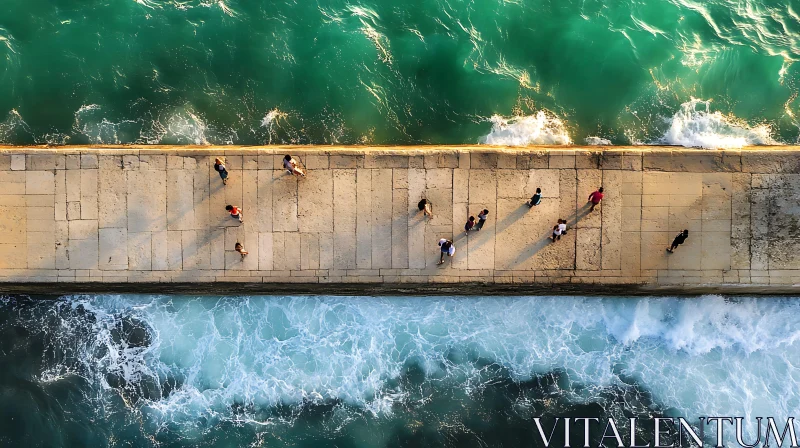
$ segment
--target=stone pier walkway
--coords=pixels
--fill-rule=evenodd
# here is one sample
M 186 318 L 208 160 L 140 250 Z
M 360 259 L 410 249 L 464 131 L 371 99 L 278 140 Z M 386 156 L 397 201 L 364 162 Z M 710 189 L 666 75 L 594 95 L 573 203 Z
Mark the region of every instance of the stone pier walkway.
M 288 148 L 63 148 L 59 150 L 7 148 L 0 151 L 0 282 L 385 282 L 597 283 L 662 285 L 741 284 L 788 285 L 800 282 L 800 150 L 706 151 L 668 148 L 620 149 L 598 152 L 585 148 L 568 150 L 473 148 L 352 148 L 306 147 Z M 307 178 L 295 178 L 281 169 L 281 159 L 287 151 L 299 158 L 309 171 Z M 490 217 L 482 231 L 463 235 L 466 218 L 488 208 Z M 440 268 L 437 240 L 452 237 L 457 248 L 455 256 Z M 571 231 L 556 244 L 547 240 L 558 217 L 567 219 Z M 588 215 L 587 196 L 602 184 L 607 194 L 600 208 Z M 225 187 L 212 167 L 215 156 L 226 156 L 230 176 Z M 678 230 L 689 229 L 689 241 L 670 256 L 665 250 Z M 416 206 L 423 196 L 434 204 L 434 219 L 423 219 Z M 225 209 L 226 203 L 243 207 L 244 224 L 230 218 Z M 524 204 L 538 186 L 543 192 L 542 204 L 531 210 Z M 250 254 L 243 260 L 234 250 L 235 242 L 242 242 Z

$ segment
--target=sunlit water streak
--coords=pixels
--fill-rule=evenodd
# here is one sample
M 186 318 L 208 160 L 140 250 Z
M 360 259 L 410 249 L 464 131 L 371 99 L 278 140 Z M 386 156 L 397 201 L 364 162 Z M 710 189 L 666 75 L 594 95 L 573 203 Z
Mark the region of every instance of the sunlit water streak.
M 798 141 L 800 30 L 800 6 L 793 1 L 671 0 L 606 2 L 601 0 L 529 1 L 459 0 L 417 0 L 401 3 L 372 0 L 304 2 L 276 0 L 144 0 L 110 3 L 91 0 L 78 6 L 52 0 L 9 0 L 0 19 L 0 117 L 16 116 L 0 122 L 0 143 L 31 144 L 143 143 L 188 144 L 338 144 L 491 143 L 516 145 L 584 143 L 641 144 L 673 144 L 713 149 L 751 144 L 792 144 Z M 684 111 L 698 101 L 711 101 L 706 117 Z M 272 110 L 286 113 L 273 126 L 261 126 Z

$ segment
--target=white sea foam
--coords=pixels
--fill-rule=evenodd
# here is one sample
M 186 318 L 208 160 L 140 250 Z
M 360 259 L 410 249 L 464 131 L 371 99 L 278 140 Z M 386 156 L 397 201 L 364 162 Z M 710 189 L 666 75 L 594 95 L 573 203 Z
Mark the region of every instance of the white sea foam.
M 605 146 L 612 145 L 612 142 L 608 139 L 600 137 L 594 136 L 590 136 L 585 138 L 585 142 L 587 145 L 598 146 Z
M 107 117 L 103 108 L 96 104 L 82 105 L 74 115 L 73 131 L 78 134 L 82 134 L 87 137 L 92 144 L 114 144 L 129 143 L 152 144 L 176 144 L 205 145 L 209 144 L 208 133 L 209 127 L 198 113 L 188 106 L 175 108 L 153 116 L 149 114 L 140 118 L 115 120 Z M 232 144 L 236 134 L 231 130 L 226 132 L 216 132 L 215 144 Z
M 262 127 L 269 128 L 280 119 L 285 119 L 288 115 L 276 108 L 271 110 L 266 114 L 262 120 L 261 125 Z
M 284 132 L 291 134 L 294 134 L 293 130 L 287 121 L 288 115 L 287 113 L 282 111 L 277 108 L 274 108 L 267 113 L 263 118 L 261 122 L 261 127 L 267 130 L 268 144 L 271 144 L 275 141 L 280 141 L 279 133 Z
M 710 102 L 693 98 L 689 101 L 682 104 L 680 110 L 672 117 L 669 128 L 661 139 L 657 143 L 714 149 L 722 149 L 739 148 L 752 145 L 772 145 L 777 143 L 771 136 L 771 128 L 765 124 L 750 126 L 742 120 L 732 116 L 724 115 L 718 111 L 710 112 Z
M 113 122 L 103 116 L 103 111 L 101 106 L 96 104 L 82 105 L 74 114 L 73 131 L 85 135 L 91 144 L 119 144 L 123 142 L 120 138 L 120 128 L 126 123 L 133 124 L 133 121 L 121 122 Z
M 68 369 L 84 372 L 90 382 L 102 384 L 107 392 L 113 389 L 107 379 L 113 375 L 133 384 L 151 379 L 156 383 L 175 377 L 181 386 L 167 396 L 147 399 L 140 404 L 156 424 L 190 422 L 209 416 L 224 418 L 235 404 L 263 407 L 336 399 L 379 413 L 387 413 L 407 395 L 401 386 L 389 386 L 412 361 L 438 383 L 470 390 L 480 386 L 486 372 L 470 359 L 488 359 L 508 369 L 513 378 L 523 380 L 561 368 L 578 388 L 564 393 L 576 402 L 591 400 L 601 387 L 623 385 L 620 375 L 632 377 L 652 393 L 657 403 L 677 409 L 683 416 L 740 415 L 751 421 L 756 416 L 792 416 L 800 412 L 800 379 L 795 368 L 800 349 L 800 332 L 794 318 L 800 310 L 800 301 L 784 299 L 739 299 L 734 304 L 714 295 L 700 299 L 501 298 L 337 298 L 238 297 L 230 299 L 135 296 L 74 297 L 63 305 L 90 310 L 93 320 L 81 314 L 65 318 L 57 336 L 63 345 L 55 349 L 84 364 L 78 369 L 68 366 L 45 373 L 44 382 L 64 375 Z M 113 332 L 123 317 L 140 320 L 152 335 L 152 344 L 138 347 L 114 340 Z
M 539 111 L 535 115 L 518 116 L 508 118 L 498 115 L 492 116 L 489 120 L 492 124 L 492 129 L 489 134 L 481 138 L 480 143 L 491 145 L 521 146 L 532 145 L 569 145 L 571 141 L 565 123 L 551 112 Z
M 205 145 L 209 144 L 206 133 L 208 127 L 203 119 L 189 107 L 185 107 L 177 110 L 168 117 L 165 124 L 166 133 L 162 140 L 166 138 L 169 142 L 173 140 L 178 144 L 184 144 Z
M 19 134 L 30 134 L 30 128 L 16 109 L 12 109 L 8 114 L 5 120 L 0 123 L 0 143 L 14 143 L 19 138 Z

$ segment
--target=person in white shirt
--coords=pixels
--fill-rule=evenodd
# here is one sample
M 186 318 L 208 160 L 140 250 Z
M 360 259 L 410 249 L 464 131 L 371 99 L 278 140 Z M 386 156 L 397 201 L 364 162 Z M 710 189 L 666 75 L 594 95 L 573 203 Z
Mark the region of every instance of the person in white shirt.
M 567 234 L 567 221 L 564 219 L 559 219 L 557 224 L 553 226 L 553 234 L 552 238 L 554 243 L 561 239 L 561 235 Z
M 564 219 L 559 219 L 558 222 L 558 227 L 561 232 L 561 235 L 566 235 L 567 231 L 567 226 L 566 222 L 568 222 Z
M 478 215 L 478 222 L 475 229 L 476 231 L 480 231 L 484 225 L 488 217 L 489 211 L 488 209 L 483 209 Z
M 238 241 L 235 245 L 235 251 L 241 254 L 241 258 L 243 261 L 249 252 L 244 249 L 243 245 L 239 242 Z
M 552 237 L 551 237 L 553 242 L 560 240 L 561 236 L 563 232 L 561 228 L 560 229 L 560 224 L 556 224 L 553 228 Z
M 285 169 L 291 174 L 297 175 L 305 177 L 304 171 L 298 167 L 297 161 L 290 155 L 286 155 L 283 160 L 283 164 Z
M 444 263 L 444 257 L 446 253 L 450 257 L 454 256 L 455 252 L 455 247 L 452 241 L 443 238 L 439 240 L 438 245 L 440 248 L 440 261 L 436 264 L 440 265 Z

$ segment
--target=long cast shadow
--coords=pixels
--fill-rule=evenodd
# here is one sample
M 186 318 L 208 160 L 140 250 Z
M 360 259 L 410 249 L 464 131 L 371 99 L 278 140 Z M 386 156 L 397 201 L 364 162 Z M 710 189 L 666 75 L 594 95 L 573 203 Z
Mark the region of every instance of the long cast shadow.
M 525 215 L 529 209 L 527 205 L 523 203 L 523 204 L 501 220 L 496 222 L 494 230 L 494 237 L 495 237 L 506 230 L 514 223 L 525 216 Z M 479 248 L 488 241 L 492 239 L 489 232 L 480 235 L 480 232 L 476 232 L 477 241 L 473 244 L 470 244 L 469 248 L 470 252 Z M 481 235 L 490 235 L 490 236 L 485 236 L 481 237 Z
M 550 239 L 551 231 L 548 231 L 547 235 L 541 239 L 529 245 L 520 252 L 520 253 L 510 265 L 510 267 L 515 267 L 534 256 L 541 250 L 551 244 L 555 243 Z M 579 221 L 589 215 L 590 205 L 586 204 L 578 209 L 570 216 L 566 219 L 568 228 L 572 231 L 575 231 L 575 227 Z

